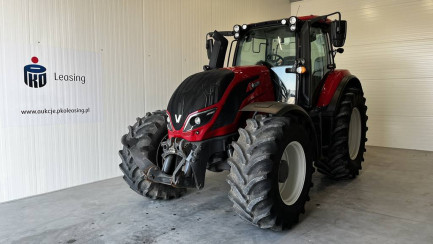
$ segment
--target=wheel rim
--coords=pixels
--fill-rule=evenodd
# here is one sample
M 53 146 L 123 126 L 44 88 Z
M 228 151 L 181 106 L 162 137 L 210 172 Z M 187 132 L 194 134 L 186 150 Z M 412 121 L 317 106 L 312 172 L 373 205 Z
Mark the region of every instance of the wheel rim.
M 350 159 L 353 160 L 357 158 L 361 141 L 361 116 L 359 111 L 356 107 L 352 110 L 349 127 L 348 143 Z
M 305 180 L 306 168 L 306 159 L 304 151 L 302 146 L 298 141 L 293 141 L 287 145 L 283 153 L 280 164 L 285 164 L 287 165 L 280 165 L 279 170 L 283 170 L 288 172 L 279 172 L 287 175 L 286 179 L 282 182 L 278 183 L 281 198 L 286 205 L 291 205 L 295 203 L 298 199 L 301 194 L 304 184 Z

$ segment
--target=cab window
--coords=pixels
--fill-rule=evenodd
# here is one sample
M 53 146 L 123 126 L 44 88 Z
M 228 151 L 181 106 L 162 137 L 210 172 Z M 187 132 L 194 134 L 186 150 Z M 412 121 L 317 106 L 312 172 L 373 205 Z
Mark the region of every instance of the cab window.
M 311 43 L 310 41 L 311 48 L 311 66 L 313 83 L 320 82 L 324 76 L 328 71 L 328 65 L 329 61 L 328 59 L 329 53 L 326 33 L 323 33 L 320 28 L 311 27 Z

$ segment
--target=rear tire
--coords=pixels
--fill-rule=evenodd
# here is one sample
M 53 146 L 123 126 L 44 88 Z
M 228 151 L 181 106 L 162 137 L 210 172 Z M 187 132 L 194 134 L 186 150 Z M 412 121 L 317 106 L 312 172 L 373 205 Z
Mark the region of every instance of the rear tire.
M 119 166 L 124 175 L 123 178 L 131 188 L 133 190 L 139 194 L 154 199 L 168 199 L 177 198 L 186 192 L 186 188 L 177 188 L 167 185 L 151 182 L 145 179 L 145 176 L 142 169 L 135 163 L 134 158 L 131 153 L 131 149 L 137 147 L 140 149 L 141 155 L 160 167 L 161 161 L 161 156 L 162 148 L 160 148 L 160 143 L 167 135 L 166 115 L 164 111 L 156 111 L 152 113 L 147 113 L 145 117 L 141 118 L 137 118 L 137 122 L 133 126 L 129 126 L 129 133 L 123 136 L 121 141 L 123 145 L 123 149 L 118 152 L 122 162 Z
M 334 179 L 351 179 L 356 177 L 362 168 L 361 164 L 364 160 L 365 144 L 367 140 L 366 135 L 367 128 L 366 124 L 368 117 L 366 114 L 367 108 L 365 104 L 366 100 L 361 89 L 357 88 L 348 88 L 344 93 L 337 114 L 334 119 L 334 127 L 332 130 L 331 142 L 329 148 L 324 151 L 325 159 L 316 163 L 318 171 Z
M 305 126 L 294 118 L 278 117 L 262 117 L 255 119 L 248 119 L 246 129 L 239 129 L 240 138 L 232 143 L 234 150 L 233 156 L 228 161 L 231 167 L 227 180 L 231 187 L 228 195 L 233 204 L 235 212 L 243 219 L 261 228 L 270 228 L 277 230 L 288 228 L 297 223 L 299 218 L 299 214 L 305 212 L 304 207 L 309 198 L 309 190 L 312 185 L 311 179 L 313 171 L 312 160 L 312 151 L 308 132 Z M 292 156 L 300 158 L 299 162 L 294 164 L 283 162 L 285 152 Z M 290 187 L 284 182 L 295 182 L 294 187 Z M 289 165 L 298 165 L 298 169 L 293 168 Z M 281 186 L 286 184 L 286 188 Z

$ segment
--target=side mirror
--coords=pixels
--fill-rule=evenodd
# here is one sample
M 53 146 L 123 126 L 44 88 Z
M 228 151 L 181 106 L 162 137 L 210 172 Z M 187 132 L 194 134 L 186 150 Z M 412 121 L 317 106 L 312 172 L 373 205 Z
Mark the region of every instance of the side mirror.
M 213 44 L 213 39 L 207 39 L 206 42 L 206 47 L 208 59 L 212 58 L 211 57 L 211 55 L 213 50 L 214 42 Z
M 343 47 L 345 42 L 346 37 L 347 25 L 347 21 L 343 20 L 337 21 L 339 20 L 333 20 L 331 24 L 331 41 L 333 46 L 336 47 Z
M 224 62 L 228 44 L 228 40 L 220 33 L 218 31 L 214 31 L 212 35 L 212 37 L 214 40 L 214 45 L 212 45 L 212 50 L 209 61 L 209 68 L 212 69 L 222 68 L 224 66 Z

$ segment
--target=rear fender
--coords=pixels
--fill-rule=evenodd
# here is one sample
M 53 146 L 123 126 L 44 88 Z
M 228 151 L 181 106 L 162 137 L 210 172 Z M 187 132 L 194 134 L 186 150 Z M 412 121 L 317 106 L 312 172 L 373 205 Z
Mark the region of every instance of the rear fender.
M 331 111 L 334 112 L 337 110 L 343 96 L 342 96 L 347 86 L 348 87 L 354 87 L 359 88 L 363 92 L 361 83 L 357 77 L 353 75 L 350 75 L 343 78 L 337 88 L 327 108 L 327 111 Z
M 317 106 L 319 108 L 321 121 L 321 141 L 322 147 L 330 146 L 332 135 L 332 131 L 334 127 L 334 120 L 345 91 L 349 87 L 354 87 L 359 88 L 362 92 L 362 87 L 360 81 L 356 76 L 352 75 L 346 70 L 335 71 L 336 75 L 331 73 L 334 77 L 331 79 L 327 79 L 323 87 Z
M 347 86 L 360 88 L 362 90 L 361 84 L 358 78 L 350 73 L 348 70 L 335 70 L 328 75 L 320 93 L 320 95 L 317 103 L 317 107 L 322 108 L 326 107 L 326 110 L 332 112 L 336 110 L 339 103 L 341 99 L 343 92 Z
M 305 121 L 305 124 L 307 124 L 311 133 L 310 134 L 310 141 L 312 142 L 314 155 L 314 160 L 317 160 L 319 155 L 319 148 L 318 143 L 317 136 L 314 124 L 311 118 L 307 112 L 301 107 L 297 105 L 293 104 L 288 104 L 280 102 L 271 101 L 267 102 L 260 102 L 252 103 L 244 107 L 239 111 L 246 112 L 259 112 L 284 117 L 289 117 L 293 116 Z

